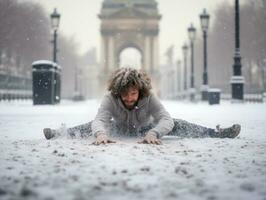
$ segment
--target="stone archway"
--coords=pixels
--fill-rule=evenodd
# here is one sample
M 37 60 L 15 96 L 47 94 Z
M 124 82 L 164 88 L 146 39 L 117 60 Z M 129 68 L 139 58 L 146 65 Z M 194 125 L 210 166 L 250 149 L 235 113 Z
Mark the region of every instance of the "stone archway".
M 151 75 L 155 81 L 158 80 L 159 66 L 159 45 L 158 41 L 159 29 L 159 22 L 162 16 L 158 13 L 157 2 L 154 0 L 104 0 L 99 17 L 101 21 L 101 63 L 100 82 L 104 84 L 111 72 L 119 67 L 119 55 L 123 49 L 131 47 L 138 49 L 142 55 L 141 68 L 143 69 Z

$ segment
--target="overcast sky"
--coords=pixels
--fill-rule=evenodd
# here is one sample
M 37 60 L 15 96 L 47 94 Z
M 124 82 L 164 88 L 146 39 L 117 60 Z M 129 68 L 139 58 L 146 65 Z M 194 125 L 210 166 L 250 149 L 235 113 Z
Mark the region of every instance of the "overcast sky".
M 164 57 L 164 53 L 168 47 L 172 44 L 175 46 L 175 52 L 176 58 L 181 57 L 181 47 L 187 39 L 187 28 L 192 21 L 198 29 L 198 34 L 201 34 L 199 15 L 205 7 L 211 16 L 218 4 L 229 2 L 233 3 L 233 0 L 161 0 L 157 0 L 159 11 L 162 16 L 160 24 L 160 34 L 159 38 L 160 44 L 160 56 L 161 63 L 165 61 Z M 52 11 L 56 7 L 61 16 L 60 32 L 68 36 L 73 36 L 80 46 L 80 53 L 83 53 L 92 47 L 96 47 L 98 55 L 100 51 L 100 36 L 99 31 L 100 25 L 100 21 L 97 16 L 100 12 L 102 0 L 26 0 L 29 1 L 37 2 L 43 5 L 49 16 Z M 212 16 L 210 20 L 213 20 Z M 234 19 L 232 15 L 232 20 Z

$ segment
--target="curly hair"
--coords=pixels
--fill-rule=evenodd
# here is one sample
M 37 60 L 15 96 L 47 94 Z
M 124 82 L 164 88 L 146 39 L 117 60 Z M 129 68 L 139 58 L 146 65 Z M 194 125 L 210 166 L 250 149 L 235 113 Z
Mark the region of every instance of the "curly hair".
M 110 80 L 109 79 L 108 89 L 114 97 L 118 98 L 122 95 L 127 93 L 129 88 L 133 87 L 138 89 L 139 91 L 140 98 L 146 97 L 150 94 L 151 86 L 151 80 L 147 74 L 144 71 L 140 70 L 139 71 L 133 68 L 120 68 L 113 73 Z

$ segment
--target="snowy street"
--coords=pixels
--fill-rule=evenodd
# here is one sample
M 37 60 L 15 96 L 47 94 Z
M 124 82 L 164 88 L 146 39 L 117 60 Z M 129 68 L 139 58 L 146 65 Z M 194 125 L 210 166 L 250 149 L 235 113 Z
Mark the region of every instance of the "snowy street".
M 47 141 L 41 132 L 44 127 L 59 128 L 62 123 L 69 127 L 93 120 L 101 100 L 90 100 L 83 102 L 75 103 L 68 101 L 63 101 L 60 105 L 50 106 L 33 106 L 31 101 L 0 102 L 0 199 L 35 199 L 46 200 L 61 199 L 65 200 L 72 199 L 78 200 L 87 199 L 93 200 L 148 199 L 152 200 L 163 199 L 203 199 L 214 200 L 218 199 L 237 200 L 266 200 L 266 122 L 265 118 L 266 104 L 254 104 L 250 103 L 238 104 L 222 101 L 220 105 L 210 106 L 206 103 L 200 103 L 196 104 L 170 101 L 162 101 L 166 108 L 174 118 L 178 118 L 213 128 L 219 123 L 222 127 L 231 126 L 234 122 L 242 125 L 240 136 L 234 139 L 203 138 L 199 139 L 168 137 L 162 138 L 163 145 L 157 145 L 137 144 L 138 138 L 115 138 L 118 143 L 98 146 L 91 145 L 94 138 L 86 139 L 72 139 L 65 137 Z

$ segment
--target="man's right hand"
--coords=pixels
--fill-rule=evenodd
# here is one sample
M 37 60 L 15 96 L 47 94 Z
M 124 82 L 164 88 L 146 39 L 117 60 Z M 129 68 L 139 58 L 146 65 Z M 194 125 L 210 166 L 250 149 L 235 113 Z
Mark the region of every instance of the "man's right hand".
M 116 143 L 116 141 L 112 140 L 110 140 L 106 134 L 99 134 L 96 138 L 96 140 L 91 144 L 97 145 L 111 143 Z

